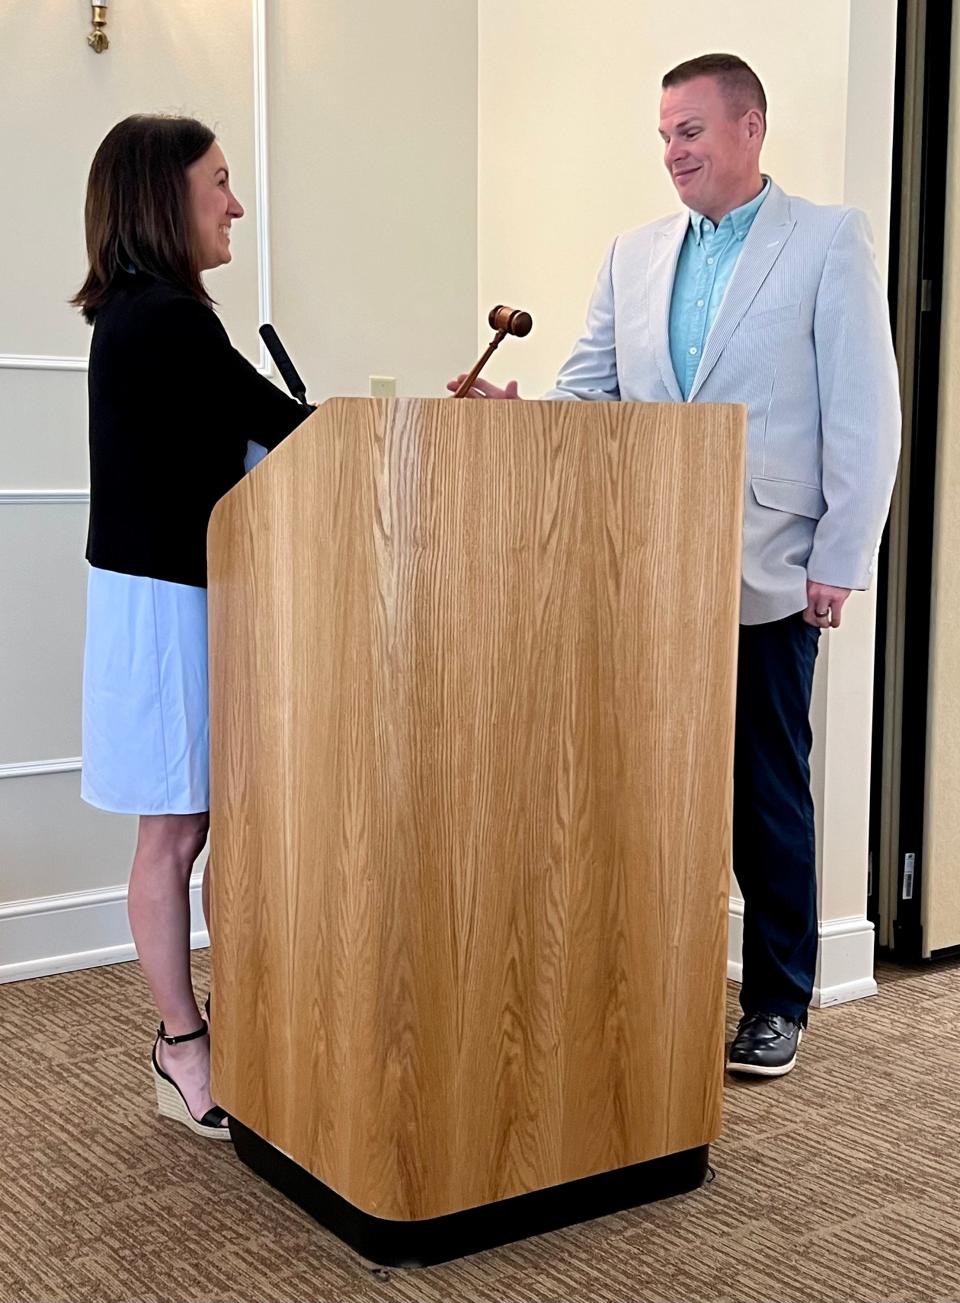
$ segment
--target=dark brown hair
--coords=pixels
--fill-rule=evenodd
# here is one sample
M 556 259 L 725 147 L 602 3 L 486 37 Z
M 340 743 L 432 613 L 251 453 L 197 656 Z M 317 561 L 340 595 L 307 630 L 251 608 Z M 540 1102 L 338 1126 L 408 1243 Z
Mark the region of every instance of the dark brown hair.
M 759 108 L 766 122 L 767 103 L 762 84 L 757 76 L 745 61 L 734 55 L 722 53 L 709 53 L 683 62 L 666 73 L 661 83 L 662 89 L 682 85 L 699 77 L 706 76 L 717 80 L 734 113 L 739 116 L 753 108 Z
M 185 288 L 206 303 L 211 303 L 202 282 L 194 248 L 189 212 L 187 167 L 205 154 L 215 140 L 214 132 L 195 119 L 175 116 L 133 115 L 114 126 L 98 147 L 89 173 L 85 209 L 85 225 L 89 272 L 71 303 L 81 309 L 87 322 L 93 321 L 97 310 L 108 301 L 133 268 Z

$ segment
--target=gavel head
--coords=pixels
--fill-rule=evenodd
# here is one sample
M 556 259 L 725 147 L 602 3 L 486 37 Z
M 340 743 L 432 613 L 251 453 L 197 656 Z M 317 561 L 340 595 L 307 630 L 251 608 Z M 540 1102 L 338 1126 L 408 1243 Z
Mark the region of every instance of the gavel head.
M 504 331 L 514 336 L 523 337 L 530 333 L 532 326 L 532 318 L 529 313 L 503 305 L 498 305 L 491 310 L 488 319 L 490 326 L 497 331 Z

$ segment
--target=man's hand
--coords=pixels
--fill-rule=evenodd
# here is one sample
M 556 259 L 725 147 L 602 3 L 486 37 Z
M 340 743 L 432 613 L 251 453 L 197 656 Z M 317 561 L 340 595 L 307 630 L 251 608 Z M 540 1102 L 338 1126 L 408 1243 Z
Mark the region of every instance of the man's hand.
M 850 594 L 851 590 L 847 588 L 836 587 L 807 580 L 808 604 L 802 615 L 806 622 L 818 628 L 836 628 L 840 626 L 842 608 Z
M 518 383 L 515 379 L 508 382 L 505 388 L 500 388 L 479 377 L 465 396 L 469 398 L 518 399 Z M 457 390 L 468 373 L 461 373 L 461 375 L 447 383 L 447 389 L 453 392 Z

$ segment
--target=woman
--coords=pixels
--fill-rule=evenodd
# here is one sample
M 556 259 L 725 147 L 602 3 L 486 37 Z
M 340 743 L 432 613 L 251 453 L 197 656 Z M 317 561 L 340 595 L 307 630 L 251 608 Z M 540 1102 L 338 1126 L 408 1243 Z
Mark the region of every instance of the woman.
M 209 827 L 206 608 L 206 529 L 214 503 L 243 476 L 248 439 L 272 448 L 303 420 L 308 410 L 279 391 L 232 348 L 203 284 L 201 273 L 231 261 L 230 227 L 245 211 L 230 189 L 228 165 L 212 131 L 192 118 L 137 116 L 119 122 L 101 143 L 90 170 L 85 213 L 89 273 L 73 302 L 93 326 L 89 371 L 91 498 L 87 558 L 90 563 L 84 678 L 82 797 L 101 809 L 141 816 L 127 899 L 130 923 L 142 967 L 161 1017 L 152 1059 L 160 1111 L 208 1138 L 229 1138 L 226 1115 L 211 1099 L 208 1024 L 199 1014 L 190 979 L 188 882 Z

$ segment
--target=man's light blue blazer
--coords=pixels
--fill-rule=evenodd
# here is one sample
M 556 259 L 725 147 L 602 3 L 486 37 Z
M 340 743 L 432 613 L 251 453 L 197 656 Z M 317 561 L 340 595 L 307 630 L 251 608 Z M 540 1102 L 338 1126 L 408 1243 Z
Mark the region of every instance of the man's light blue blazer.
M 788 195 L 774 184 L 756 215 L 703 351 L 688 402 L 744 403 L 749 408 L 740 622 L 753 625 L 780 619 L 807 607 L 806 579 L 855 590 L 870 587 L 896 473 L 900 443 L 899 387 L 885 294 L 876 268 L 868 222 L 861 211 L 843 206 L 822 206 Z M 616 238 L 600 271 L 583 333 L 546 398 L 656 402 L 684 401 L 672 367 L 668 333 L 672 283 L 690 215 L 683 211 Z

